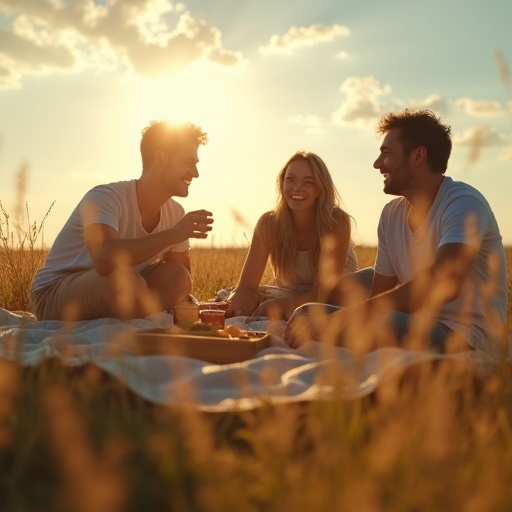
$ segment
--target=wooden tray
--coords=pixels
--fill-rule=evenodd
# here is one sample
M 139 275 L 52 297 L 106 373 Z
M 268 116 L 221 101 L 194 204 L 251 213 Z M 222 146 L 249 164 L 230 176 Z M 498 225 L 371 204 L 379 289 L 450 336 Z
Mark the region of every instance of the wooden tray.
M 250 334 L 250 339 L 236 338 L 225 338 L 216 336 L 209 333 L 194 332 L 193 334 L 172 332 L 167 329 L 136 332 L 133 336 L 133 352 L 142 355 L 180 355 L 218 364 L 226 364 L 243 361 L 253 358 L 256 353 L 270 345 L 270 335 L 266 332 L 258 332 L 242 331 Z

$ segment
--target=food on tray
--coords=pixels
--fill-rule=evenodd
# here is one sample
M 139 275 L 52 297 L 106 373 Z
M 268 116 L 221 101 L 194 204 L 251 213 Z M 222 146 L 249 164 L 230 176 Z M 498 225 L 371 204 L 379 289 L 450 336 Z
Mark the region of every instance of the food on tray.
M 187 335 L 187 334 L 199 336 L 209 336 L 230 339 L 250 340 L 260 338 L 268 333 L 264 332 L 257 332 L 241 330 L 237 325 L 230 325 L 220 329 L 216 326 L 210 323 L 206 323 L 201 321 L 197 321 L 186 328 L 182 328 L 175 326 L 169 329 L 169 334 L 180 334 Z
M 235 338 L 248 340 L 249 339 L 261 337 L 262 335 L 267 333 L 249 331 L 241 330 L 238 326 L 234 325 L 229 325 L 223 329 L 219 329 L 219 336 L 228 338 Z
M 211 324 L 212 323 L 207 323 L 200 321 L 195 321 L 189 328 L 190 331 L 210 331 L 215 334 L 217 333 L 218 329 L 216 326 Z
M 234 325 L 228 325 L 224 330 L 229 334 L 232 336 L 239 336 L 241 332 L 241 330 L 238 326 Z

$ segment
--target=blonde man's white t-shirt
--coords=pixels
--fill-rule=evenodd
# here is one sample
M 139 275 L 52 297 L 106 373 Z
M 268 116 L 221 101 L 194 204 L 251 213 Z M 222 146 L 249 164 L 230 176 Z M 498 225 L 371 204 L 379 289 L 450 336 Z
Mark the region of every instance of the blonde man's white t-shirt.
M 144 229 L 137 202 L 135 180 L 131 180 L 96 186 L 87 193 L 76 207 L 60 232 L 47 256 L 44 267 L 37 271 L 32 284 L 32 291 L 39 290 L 48 286 L 67 274 L 94 268 L 94 264 L 84 241 L 84 228 L 88 225 L 98 223 L 105 224 L 116 230 L 121 239 L 134 239 L 141 238 L 150 234 Z M 182 206 L 171 198 L 160 208 L 160 221 L 151 233 L 156 233 L 173 227 L 184 215 L 184 210 Z M 139 272 L 158 260 L 169 251 L 185 251 L 189 249 L 189 240 L 170 246 L 134 267 Z
M 438 248 L 447 243 L 461 243 L 471 245 L 479 250 L 477 258 L 471 269 L 457 298 L 441 307 L 436 316 L 437 320 L 458 333 L 474 348 L 487 349 L 495 331 L 488 321 L 493 318 L 503 326 L 506 321 L 508 300 L 507 283 L 507 267 L 505 253 L 498 225 L 490 206 L 482 194 L 469 185 L 444 177 L 436 198 L 426 218 L 420 227 L 413 233 L 409 227 L 408 218 L 410 203 L 402 197 L 393 200 L 383 208 L 378 228 L 378 247 L 375 272 L 382 275 L 397 277 L 399 283 L 404 283 L 412 279 L 420 271 L 432 265 Z

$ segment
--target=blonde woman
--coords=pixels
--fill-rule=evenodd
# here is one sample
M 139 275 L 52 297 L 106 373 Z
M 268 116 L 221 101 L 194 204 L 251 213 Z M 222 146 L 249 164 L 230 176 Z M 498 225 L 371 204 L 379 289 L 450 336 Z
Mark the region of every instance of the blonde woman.
M 320 157 L 310 152 L 298 152 L 291 157 L 279 173 L 277 179 L 278 195 L 276 208 L 263 214 L 257 222 L 249 250 L 238 283 L 228 298 L 233 314 L 248 316 L 270 316 L 279 315 L 285 319 L 289 318 L 295 309 L 302 304 L 320 299 L 323 284 L 319 274 L 320 261 L 330 261 L 329 279 L 337 280 L 345 273 L 357 270 L 357 259 L 351 239 L 351 218 L 340 206 L 340 198 L 326 165 Z M 269 257 L 274 276 L 267 286 L 259 286 Z

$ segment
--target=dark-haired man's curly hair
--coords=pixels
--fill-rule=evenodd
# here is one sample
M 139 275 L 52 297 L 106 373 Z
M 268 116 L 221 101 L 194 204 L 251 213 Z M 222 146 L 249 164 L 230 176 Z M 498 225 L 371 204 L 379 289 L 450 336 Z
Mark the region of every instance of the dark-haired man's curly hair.
M 398 112 L 391 112 L 386 114 L 380 118 L 377 130 L 378 134 L 384 134 L 393 129 L 399 129 L 401 133 L 399 137 L 404 147 L 404 154 L 407 155 L 414 149 L 418 147 L 424 147 L 427 151 L 427 161 L 433 171 L 443 174 L 446 171 L 452 147 L 451 135 L 451 131 L 450 127 L 442 123 L 440 118 L 435 115 L 431 110 L 415 110 L 405 109 Z

